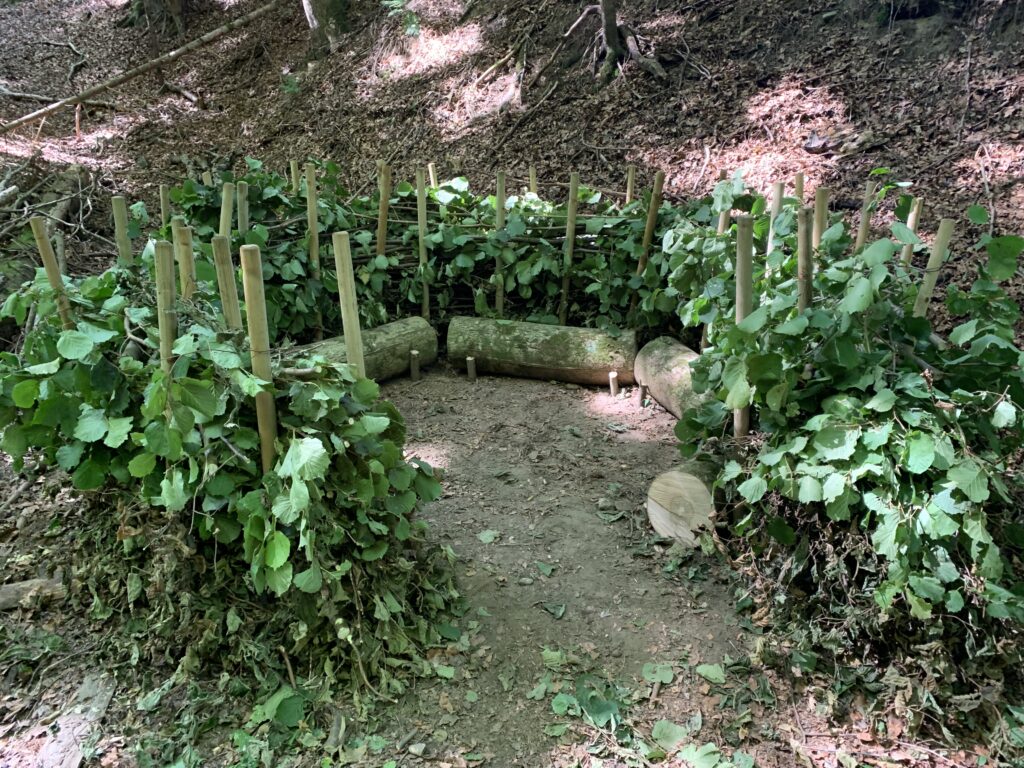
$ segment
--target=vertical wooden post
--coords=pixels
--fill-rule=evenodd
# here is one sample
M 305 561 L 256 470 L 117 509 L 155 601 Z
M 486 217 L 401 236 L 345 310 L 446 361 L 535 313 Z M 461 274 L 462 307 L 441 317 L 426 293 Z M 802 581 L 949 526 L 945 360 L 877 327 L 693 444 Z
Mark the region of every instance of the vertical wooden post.
M 773 184 L 772 199 L 770 211 L 770 219 L 765 253 L 766 267 L 765 271 L 766 276 L 770 275 L 770 269 L 768 266 L 768 260 L 774 248 L 775 224 L 775 220 L 781 213 L 785 189 L 785 182 L 777 182 Z
M 238 229 L 239 237 L 243 242 L 249 230 L 249 207 L 248 194 L 249 190 L 247 182 L 239 181 L 236 187 L 237 199 L 237 209 Z
M 794 182 L 794 197 L 798 200 L 799 206 L 802 207 L 804 198 L 804 172 L 799 172 L 795 175 Z
M 648 209 L 640 256 L 638 262 L 637 274 L 642 275 L 647 265 L 649 249 L 651 248 L 657 225 L 658 215 L 662 200 L 663 188 L 665 177 L 664 172 L 658 170 L 655 176 L 650 204 Z
M 157 296 L 157 314 L 161 369 L 168 375 L 172 365 L 172 349 L 177 335 L 177 321 L 175 307 L 175 282 L 174 245 L 162 240 L 156 243 L 154 261 Z
M 376 255 L 383 255 L 386 249 L 387 229 L 387 221 L 390 199 L 392 178 L 390 165 L 382 164 L 379 175 L 379 193 L 380 191 L 376 239 Z
M 923 198 L 915 197 L 912 201 L 911 208 L 908 214 L 907 223 L 908 228 L 916 234 L 923 208 Z M 902 250 L 900 258 L 901 262 L 904 266 L 910 265 L 914 248 L 913 244 L 905 244 Z
M 797 249 L 798 271 L 797 275 L 798 287 L 798 309 L 801 313 L 811 305 L 813 266 L 809 219 L 811 214 L 811 208 L 800 206 L 797 210 Z
M 947 250 L 952 237 L 955 222 L 951 219 L 945 218 L 941 220 L 927 264 L 921 285 L 916 298 L 913 310 L 913 317 L 926 317 L 929 305 L 937 280 L 939 271 L 945 260 Z
M 223 313 L 228 327 L 232 329 L 242 329 L 242 321 L 238 298 L 234 266 L 232 262 L 230 243 L 230 238 L 220 235 L 215 235 L 212 239 L 212 249 Z
M 30 224 L 48 280 L 55 294 L 58 312 L 64 329 L 73 329 L 75 324 L 72 318 L 69 301 L 64 287 L 63 278 L 47 232 L 45 218 L 38 216 L 30 218 Z
M 627 169 L 627 179 L 625 199 L 625 206 L 631 203 L 633 199 L 635 185 L 636 167 L 635 165 L 629 165 Z
M 166 226 L 169 222 L 171 218 L 171 205 L 169 193 L 169 187 L 166 183 L 159 186 L 159 192 L 161 219 L 161 225 Z
M 218 233 L 223 236 L 230 237 L 232 229 L 234 200 L 235 194 L 235 185 L 230 182 L 225 182 L 222 187 L 222 200 L 220 214 Z
M 467 356 L 465 360 L 466 363 L 467 377 L 470 382 L 476 382 L 477 377 L 475 357 L 471 356 Z
M 826 187 L 818 187 L 815 192 L 815 201 L 813 218 L 812 241 L 811 239 L 812 250 L 816 251 L 820 247 L 822 236 L 828 225 L 828 209 L 830 193 L 830 189 Z
M 427 167 L 428 171 L 430 186 L 433 189 L 437 189 L 438 185 L 436 173 L 436 167 L 434 162 L 429 162 Z
M 506 179 L 505 171 L 498 171 L 496 182 L 495 215 L 494 225 L 496 234 L 504 230 L 505 226 L 505 208 L 506 196 L 505 183 Z M 504 262 L 500 253 L 503 244 L 498 242 L 499 253 L 495 258 L 495 309 L 499 318 L 504 316 L 505 293 L 504 278 Z
M 620 389 L 618 379 L 618 373 L 612 370 L 609 374 L 609 393 L 613 398 L 618 396 Z
M 112 196 L 111 201 L 115 232 L 115 241 L 118 253 L 119 262 L 126 265 L 131 265 L 134 261 L 131 242 L 127 232 L 128 226 L 128 212 L 125 198 L 121 196 Z
M 305 166 L 308 242 L 308 254 L 311 277 L 318 282 L 321 281 L 321 265 L 319 251 L 319 236 L 316 176 L 316 168 L 314 163 L 308 161 Z M 314 314 L 315 340 L 323 339 L 322 316 L 321 310 L 315 309 Z
M 737 216 L 737 253 L 735 271 L 736 291 L 735 319 L 738 324 L 749 315 L 752 309 L 753 279 L 752 267 L 753 259 L 753 218 L 748 215 Z M 734 410 L 734 437 L 743 437 L 749 433 L 750 417 L 750 407 Z
M 558 313 L 559 323 L 565 326 L 567 322 L 568 302 L 573 259 L 577 211 L 578 211 L 578 194 L 579 176 L 578 172 L 571 172 L 565 235 L 565 242 L 563 248 L 563 259 L 561 295 Z
M 727 231 L 730 225 L 731 217 L 731 211 L 722 211 L 719 215 L 717 230 L 717 234 L 722 235 Z M 722 170 L 719 174 L 719 182 L 726 180 L 728 177 L 726 171 Z
M 190 300 L 196 288 L 196 281 L 192 234 L 192 229 L 176 220 L 177 226 L 172 226 L 172 237 L 178 265 L 181 294 L 183 300 Z
M 865 244 L 870 230 L 871 208 L 876 189 L 876 185 L 873 180 L 868 180 L 866 183 L 859 224 L 853 252 L 859 252 Z
M 431 312 L 430 307 L 430 283 L 426 275 L 426 271 L 428 263 L 427 248 L 427 196 L 424 169 L 417 169 L 416 174 L 418 242 L 420 270 L 423 274 L 422 283 L 422 299 L 421 314 L 423 318 L 429 321 Z
M 414 349 L 410 351 L 410 379 L 415 382 L 420 380 L 421 376 L 420 367 L 420 352 Z
M 299 164 L 297 160 L 289 160 L 289 166 L 291 182 L 291 188 L 292 194 L 297 196 L 300 191 L 300 175 Z
M 259 247 L 255 245 L 242 245 L 241 250 L 241 262 L 252 368 L 253 375 L 266 382 L 274 382 L 270 359 L 270 341 L 267 320 L 261 257 Z M 277 428 L 274 394 L 269 391 L 260 391 L 255 398 L 258 430 L 260 437 L 262 471 L 267 474 L 275 465 Z
M 529 169 L 529 192 L 530 192 L 536 195 L 538 190 L 537 179 L 537 172 L 535 164 L 530 164 Z
M 353 366 L 359 378 L 365 378 L 366 374 L 353 268 L 350 249 L 349 236 L 347 232 L 336 232 L 332 238 L 338 284 L 344 337 L 346 350 L 347 362 Z
M 212 173 L 208 170 L 202 172 L 202 181 L 205 187 L 212 187 L 214 182 Z

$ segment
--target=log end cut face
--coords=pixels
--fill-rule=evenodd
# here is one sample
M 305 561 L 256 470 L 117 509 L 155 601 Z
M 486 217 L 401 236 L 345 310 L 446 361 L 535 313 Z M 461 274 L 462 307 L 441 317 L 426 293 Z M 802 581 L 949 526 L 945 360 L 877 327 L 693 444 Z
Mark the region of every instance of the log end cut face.
M 652 526 L 659 535 L 674 539 L 685 546 L 696 547 L 700 533 L 711 530 L 714 511 L 712 496 L 706 481 L 687 469 L 677 468 L 664 473 L 655 478 L 649 491 L 647 506 L 648 516 Z

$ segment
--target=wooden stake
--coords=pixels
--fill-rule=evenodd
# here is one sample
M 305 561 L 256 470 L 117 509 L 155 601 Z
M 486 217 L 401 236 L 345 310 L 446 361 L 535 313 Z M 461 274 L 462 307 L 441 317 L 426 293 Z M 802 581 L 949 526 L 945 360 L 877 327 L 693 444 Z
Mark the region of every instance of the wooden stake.
M 160 334 L 160 368 L 166 374 L 171 373 L 172 351 L 178 332 L 178 317 L 174 307 L 174 247 L 165 240 L 157 241 L 154 262 L 157 279 L 157 328 Z
M 410 351 L 410 379 L 415 382 L 420 380 L 421 376 L 420 369 L 420 355 L 419 351 L 414 349 Z
M 765 253 L 766 265 L 766 276 L 770 275 L 770 269 L 767 264 L 769 258 L 774 249 L 775 221 L 781 213 L 782 209 L 785 187 L 784 182 L 775 182 L 773 187 L 769 227 Z
M 923 279 L 914 304 L 913 313 L 914 317 L 926 317 L 929 305 L 938 277 L 938 273 L 945 260 L 948 247 L 951 240 L 955 223 L 953 219 L 943 218 L 940 223 L 935 241 L 928 260 Z
M 422 299 L 421 316 L 429 322 L 431 313 L 430 304 L 430 283 L 426 275 L 426 271 L 428 263 L 427 248 L 427 195 L 425 183 L 425 175 L 423 169 L 417 169 L 416 174 L 417 202 L 417 215 L 419 260 L 420 268 L 423 273 L 422 284 Z
M 172 366 L 172 350 L 177 334 L 177 320 L 175 308 L 175 283 L 174 246 L 166 241 L 158 241 L 155 246 L 154 266 L 157 291 L 157 313 L 161 368 L 165 374 L 169 374 Z
M 641 276 L 646 268 L 648 260 L 648 253 L 652 244 L 657 224 L 658 214 L 662 199 L 662 194 L 665 176 L 660 169 L 656 173 L 643 236 L 636 274 Z M 634 294 L 631 299 L 630 306 L 630 312 L 634 311 L 638 303 L 638 294 Z
M 174 243 L 174 249 L 177 259 L 182 300 L 190 300 L 196 288 L 196 281 L 192 234 L 192 229 L 179 223 L 178 226 L 172 226 L 172 236 Z
M 795 175 L 794 182 L 794 196 L 798 201 L 801 207 L 803 205 L 804 195 L 804 172 L 799 172 Z
M 567 325 L 567 318 L 570 282 L 573 262 L 576 221 L 578 206 L 578 194 L 579 176 L 578 172 L 572 172 L 570 177 L 569 198 L 568 197 L 565 240 L 563 254 L 563 262 L 561 295 L 558 313 L 560 325 Z
M 128 213 L 126 201 L 123 196 L 113 196 L 111 200 L 115 232 L 115 241 L 118 253 L 119 262 L 126 265 L 131 265 L 134 261 L 131 242 L 127 232 L 128 226 Z
M 166 184 L 161 184 L 159 188 L 160 207 L 161 215 L 161 222 L 162 226 L 166 226 L 171 218 L 171 205 L 169 193 L 169 186 Z
M 389 165 L 383 164 L 380 169 L 379 180 L 379 189 L 380 193 L 376 241 L 376 251 L 377 255 L 383 255 L 386 249 L 387 229 L 387 219 L 389 207 L 391 190 L 391 169 Z
M 735 320 L 738 324 L 749 315 L 752 309 L 753 281 L 752 265 L 753 261 L 753 218 L 748 215 L 737 216 L 737 254 L 735 271 L 736 289 Z M 748 406 L 734 411 L 734 437 L 743 437 L 749 433 L 750 411 Z
M 731 217 L 731 211 L 722 211 L 719 215 L 717 230 L 717 234 L 722 235 L 727 231 L 730 225 Z M 723 170 L 719 172 L 719 182 L 726 180 L 728 177 L 726 171 Z
M 470 356 L 465 357 L 467 377 L 470 382 L 476 382 L 477 377 L 475 358 L 476 357 Z
M 619 394 L 619 389 L 618 374 L 615 370 L 608 373 L 609 383 L 609 392 L 612 397 L 617 397 Z
M 353 268 L 350 249 L 349 236 L 348 232 L 336 232 L 332 238 L 335 260 L 347 361 L 353 366 L 358 377 L 365 378 L 366 374 Z
M 292 194 L 296 196 L 300 193 L 300 175 L 299 164 L 297 160 L 289 160 L 289 166 L 291 181 Z
M 529 170 L 529 192 L 530 192 L 536 195 L 538 190 L 537 181 L 537 173 L 536 166 L 530 163 Z
M 64 329 L 72 329 L 76 327 L 72 317 L 70 305 L 64 286 L 63 279 L 46 227 L 46 222 L 43 217 L 35 216 L 30 219 L 30 224 L 48 280 L 55 294 L 58 312 Z
M 864 197 L 861 210 L 861 214 L 854 248 L 854 252 L 858 252 L 865 244 L 870 230 L 871 208 L 877 186 L 873 180 L 866 181 Z
M 429 176 L 430 186 L 433 190 L 438 188 L 438 184 L 437 180 L 435 163 L 429 162 L 427 167 Z
M 220 215 L 219 230 L 219 234 L 227 237 L 231 236 L 233 217 L 233 208 L 235 193 L 235 185 L 230 182 L 225 182 L 222 187 L 222 201 Z
M 633 199 L 635 184 L 636 169 L 635 165 L 629 165 L 627 169 L 627 180 L 625 200 L 625 205 L 629 205 Z
M 830 193 L 830 189 L 826 187 L 819 187 L 815 192 L 815 200 L 813 220 L 812 239 L 812 250 L 817 251 L 820 246 L 822 236 L 828 225 L 828 208 Z
M 505 214 L 506 192 L 505 186 L 506 178 L 505 171 L 497 171 L 496 190 L 495 233 L 503 231 L 505 227 Z M 500 253 L 501 243 L 498 243 L 499 253 L 495 259 L 495 307 L 498 317 L 504 317 L 505 292 L 504 279 L 504 262 Z
M 230 239 L 222 235 L 215 235 L 212 239 L 212 249 L 223 313 L 228 327 L 232 329 L 242 329 L 242 321 L 238 298 L 235 271 L 231 255 Z
M 923 208 L 923 198 L 914 198 L 911 205 L 907 220 L 907 225 L 910 230 L 916 234 Z M 914 248 L 914 244 L 905 244 L 902 250 L 900 259 L 903 266 L 910 266 Z
M 810 306 L 812 293 L 813 262 L 811 245 L 809 220 L 811 213 L 811 208 L 800 206 L 797 211 L 797 244 L 798 272 L 797 276 L 798 286 L 798 309 L 801 313 Z
M 311 277 L 317 281 L 321 281 L 321 265 L 319 251 L 318 201 L 316 181 L 316 167 L 314 163 L 308 161 L 305 165 L 306 194 L 307 210 L 308 248 Z M 314 314 L 315 340 L 323 339 L 322 315 L 319 309 L 315 309 Z
M 213 187 L 213 177 L 211 172 L 208 170 L 202 172 L 201 176 L 203 184 L 208 187 Z
M 241 181 L 236 185 L 237 203 L 238 231 L 240 239 L 244 242 L 246 236 L 249 230 L 249 215 L 248 186 L 247 182 Z
M 241 250 L 241 262 L 252 368 L 253 375 L 266 382 L 273 382 L 270 355 L 270 343 L 260 251 L 257 245 L 242 245 Z M 275 465 L 277 428 L 274 394 L 269 391 L 260 391 L 255 398 L 257 423 L 260 439 L 262 469 L 264 473 L 270 472 Z

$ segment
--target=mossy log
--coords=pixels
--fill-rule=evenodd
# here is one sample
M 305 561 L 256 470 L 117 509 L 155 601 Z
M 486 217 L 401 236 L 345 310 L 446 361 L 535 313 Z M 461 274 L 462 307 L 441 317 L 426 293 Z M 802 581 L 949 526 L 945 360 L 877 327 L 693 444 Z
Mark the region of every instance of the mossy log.
M 700 404 L 702 396 L 694 393 L 692 389 L 690 364 L 700 356 L 674 338 L 664 336 L 651 341 L 640 350 L 636 357 L 635 370 L 636 381 L 641 385 L 646 386 L 649 394 L 668 411 L 679 419 L 685 410 Z
M 466 357 L 474 357 L 477 372 L 552 380 L 591 385 L 608 385 L 609 372 L 616 371 L 620 384 L 634 384 L 634 364 L 637 348 L 635 332 L 625 330 L 615 336 L 599 330 L 514 321 L 464 317 L 455 317 L 450 322 L 447 340 L 449 358 L 454 365 L 465 368 Z
M 657 476 L 650 487 L 647 504 L 648 517 L 653 528 L 659 535 L 674 539 L 684 546 L 697 547 L 699 535 L 712 529 L 714 516 L 714 506 L 711 488 L 718 470 L 714 465 L 704 462 L 691 461 Z
M 427 321 L 419 317 L 411 317 L 362 331 L 362 339 L 367 377 L 380 381 L 405 374 L 410 369 L 411 350 L 418 350 L 420 367 L 426 366 L 436 361 L 438 354 L 438 339 L 436 331 Z M 321 355 L 331 361 L 343 363 L 347 362 L 344 336 L 338 336 L 288 351 L 285 357 L 292 358 Z

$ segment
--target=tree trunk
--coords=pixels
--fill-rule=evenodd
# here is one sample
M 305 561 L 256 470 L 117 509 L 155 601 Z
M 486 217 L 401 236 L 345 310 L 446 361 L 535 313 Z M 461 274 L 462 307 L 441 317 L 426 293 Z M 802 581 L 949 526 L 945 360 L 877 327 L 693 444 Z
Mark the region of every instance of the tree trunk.
M 447 339 L 449 360 L 455 365 L 464 368 L 466 357 L 474 357 L 478 372 L 545 379 L 591 385 L 607 385 L 609 373 L 615 371 L 621 384 L 632 384 L 636 345 L 635 331 L 624 331 L 614 337 L 600 330 L 478 318 L 456 317 L 450 322 Z
M 692 391 L 690 363 L 700 356 L 675 339 L 666 336 L 655 339 L 642 348 L 636 357 L 635 370 L 636 379 L 639 384 L 647 387 L 649 394 L 664 408 L 678 418 L 689 408 L 699 405 L 703 398 Z
M 348 0 L 301 0 L 311 32 L 311 52 L 314 57 L 318 57 L 336 49 L 341 35 L 348 31 L 347 13 L 348 9 Z
M 438 353 L 438 341 L 436 332 L 427 321 L 419 317 L 412 317 L 363 331 L 362 336 L 367 377 L 380 381 L 401 375 L 409 371 L 411 350 L 418 350 L 421 367 L 437 361 Z M 344 337 L 339 336 L 287 351 L 288 360 L 316 355 L 322 356 L 334 363 L 347 363 Z

